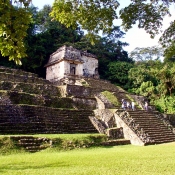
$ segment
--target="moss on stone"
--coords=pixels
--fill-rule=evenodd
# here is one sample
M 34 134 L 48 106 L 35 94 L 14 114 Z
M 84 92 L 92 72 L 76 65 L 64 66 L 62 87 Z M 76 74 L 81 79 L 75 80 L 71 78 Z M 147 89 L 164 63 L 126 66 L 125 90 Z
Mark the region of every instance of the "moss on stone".
M 112 104 L 116 106 L 120 105 L 118 99 L 113 95 L 114 94 L 108 91 L 103 91 L 102 93 Z

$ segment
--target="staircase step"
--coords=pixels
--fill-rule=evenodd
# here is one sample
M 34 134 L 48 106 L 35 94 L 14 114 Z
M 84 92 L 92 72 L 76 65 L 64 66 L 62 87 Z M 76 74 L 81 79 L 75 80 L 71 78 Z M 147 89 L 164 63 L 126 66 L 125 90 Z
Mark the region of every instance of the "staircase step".
M 142 134 L 138 134 L 139 138 L 140 136 L 142 141 L 143 138 L 146 143 L 145 144 L 152 144 L 153 139 L 155 142 L 156 143 L 164 143 L 171 142 L 175 141 L 175 134 L 164 124 L 163 119 L 160 119 L 155 116 L 155 114 L 158 115 L 158 112 L 155 113 L 147 111 L 141 110 L 137 110 L 133 111 L 129 110 L 125 111 L 121 110 L 117 110 L 116 114 L 117 113 L 120 116 L 124 115 L 123 117 L 125 118 L 127 122 L 125 123 L 129 122 L 128 126 L 133 130 L 134 131 L 138 129 L 139 130 L 138 133 L 139 133 L 139 131 L 144 133 L 147 134 L 148 138 L 148 139 L 145 138 L 144 139 Z M 151 142 L 149 143 L 147 143 L 147 141 L 149 142 L 149 139 Z M 132 127 L 136 127 L 134 128 L 132 129 Z
M 131 144 L 130 141 L 131 140 L 120 139 L 116 139 L 118 140 L 109 140 L 105 142 L 104 142 L 100 145 L 105 146 L 111 146 L 124 145 Z

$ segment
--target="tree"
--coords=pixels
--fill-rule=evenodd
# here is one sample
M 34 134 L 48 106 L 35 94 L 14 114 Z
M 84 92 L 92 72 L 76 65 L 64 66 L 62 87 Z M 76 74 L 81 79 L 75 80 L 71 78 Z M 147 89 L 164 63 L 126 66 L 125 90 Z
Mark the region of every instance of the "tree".
M 105 33 L 107 32 L 108 34 L 109 30 L 113 27 L 113 19 L 117 19 L 117 15 L 116 11 L 119 5 L 118 1 L 116 0 L 87 0 L 73 0 L 69 1 L 65 0 L 58 0 L 54 2 L 51 14 L 52 18 L 56 20 L 68 27 L 76 27 L 78 22 L 78 24 L 82 27 L 81 28 L 88 31 L 88 35 L 90 39 L 96 35 L 101 30 Z
M 120 9 L 119 16 L 116 11 L 119 7 L 119 2 L 115 0 L 56 0 L 53 5 L 51 16 L 54 20 L 58 20 L 59 22 L 67 27 L 72 27 L 76 28 L 78 24 L 82 29 L 87 30 L 87 36 L 93 41 L 99 38 L 94 37 L 101 31 L 105 34 L 110 33 L 113 26 L 113 20 L 118 18 L 122 19 L 122 25 L 124 26 L 125 30 L 129 30 L 134 24 L 138 23 L 138 27 L 144 29 L 153 37 L 160 32 L 162 24 L 163 19 L 166 15 L 170 15 L 169 9 L 169 5 L 175 3 L 175 0 L 131 0 L 131 3 L 127 7 Z M 0 12 L 1 16 L 0 25 L 0 47 L 2 55 L 11 57 L 9 59 L 16 60 L 18 64 L 20 59 L 24 56 L 25 52 L 24 45 L 22 41 L 26 35 L 27 27 L 30 21 L 30 16 L 26 8 L 32 0 L 14 0 L 14 2 L 19 2 L 24 4 L 24 8 L 17 8 L 21 10 L 13 10 L 15 9 L 12 5 L 10 0 L 3 0 L 3 3 L 0 4 Z M 164 42 L 168 43 L 168 39 L 174 37 L 174 30 L 175 21 L 173 21 L 171 25 L 165 32 L 166 33 Z
M 141 86 L 139 86 L 141 87 L 137 89 L 136 93 L 137 93 L 144 96 L 148 97 L 152 96 L 155 92 L 155 88 L 156 89 L 152 82 L 153 81 L 149 81 L 145 82 L 142 82 Z
M 133 68 L 131 68 L 128 74 L 129 74 L 129 79 L 132 83 L 135 92 L 138 88 L 139 89 L 143 82 L 152 82 L 153 86 L 157 86 L 159 84 L 159 80 L 157 76 L 157 72 L 162 69 L 163 65 L 164 64 L 159 61 L 161 60 L 150 60 L 152 61 L 148 61 L 136 62 Z
M 167 94 L 171 96 L 173 91 L 174 89 L 175 91 L 175 64 L 166 64 L 162 69 L 157 71 L 157 76 L 158 76 L 160 80 L 160 84 L 159 88 L 161 86 L 160 90 L 162 90 L 162 94 L 164 95 L 168 95 Z
M 145 65 L 137 65 L 135 66 L 129 70 L 129 76 L 128 74 L 129 79 L 133 82 L 133 86 L 136 88 L 139 88 L 143 81 L 144 82 L 148 81 L 150 80 L 150 76 L 148 70 L 149 69 L 146 69 Z
M 171 22 L 170 26 L 165 30 L 163 34 L 159 40 L 162 45 L 165 49 L 165 54 L 164 52 L 165 59 L 174 58 L 175 56 L 175 32 L 174 33 L 175 29 L 175 20 L 172 22 Z
M 82 37 L 80 41 L 73 44 L 74 47 L 81 50 L 85 50 L 96 55 L 98 57 L 99 63 L 99 73 L 101 78 L 104 79 L 108 79 L 108 75 L 109 69 L 108 65 L 110 62 L 114 62 L 118 61 L 131 63 L 134 61 L 128 57 L 128 53 L 123 48 L 129 44 L 125 42 L 122 42 L 121 39 L 125 34 L 125 33 L 121 31 L 119 26 L 114 26 L 114 27 L 108 35 L 102 37 L 98 35 L 95 37 L 100 39 L 93 45 L 91 44 L 89 39 L 86 36 Z
M 17 63 L 15 64 L 21 64 L 21 63 L 20 59 L 26 56 L 26 49 L 24 43 L 24 38 L 26 37 L 27 33 L 28 26 L 31 20 L 31 17 L 29 12 L 27 8 L 15 7 L 11 4 L 9 0 L 3 0 L 0 5 L 0 14 L 1 18 L 0 19 L 0 51 L 2 55 L 2 56 L 6 57 L 8 56 L 9 60 L 13 60 Z
M 110 62 L 108 65 L 109 71 L 107 73 L 108 78 L 111 82 L 121 86 L 126 89 L 128 89 L 129 81 L 128 76 L 128 72 L 133 66 L 133 64 L 125 62 L 118 61 L 116 62 Z
M 122 24 L 126 30 L 127 30 L 133 27 L 131 26 L 137 23 L 135 22 L 138 22 L 138 28 L 142 28 L 145 29 L 146 32 L 149 33 L 152 38 L 154 38 L 154 36 L 160 32 L 163 20 L 163 19 L 166 15 L 170 15 L 169 8 L 168 8 L 171 3 L 174 2 L 175 2 L 174 0 L 149 0 L 151 1 L 143 0 L 130 0 L 132 1 L 127 8 L 126 6 L 125 8 L 120 10 L 120 17 L 122 20 Z
M 119 6 L 119 2 L 116 0 L 98 0 L 100 1 L 94 0 L 89 1 L 87 0 L 71 0 L 73 1 L 65 0 L 56 0 L 53 6 L 53 10 L 51 14 L 52 17 L 57 20 L 69 27 L 70 26 L 75 26 L 78 22 L 82 28 L 88 31 L 90 35 L 95 33 L 96 34 L 101 30 L 105 33 L 110 31 L 112 27 L 112 23 L 114 19 L 122 18 L 122 24 L 126 30 L 130 29 L 138 21 L 138 28 L 143 28 L 153 37 L 158 34 L 161 28 L 163 19 L 166 15 L 170 14 L 168 7 L 173 3 L 175 3 L 175 0 L 150 0 L 152 1 L 144 0 L 131 0 L 131 3 L 126 7 L 120 10 L 118 17 L 116 13 L 116 10 Z M 92 18 L 93 16 L 93 20 L 91 20 Z
M 154 47 L 140 48 L 138 47 L 133 50 L 130 54 L 130 56 L 133 60 L 138 61 L 143 61 L 156 60 L 161 59 L 159 58 L 163 56 L 163 49 L 157 46 L 152 46 Z
M 109 33 L 112 28 L 112 21 L 119 18 L 122 19 L 122 25 L 126 31 L 130 29 L 133 25 L 138 24 L 138 28 L 143 28 L 146 32 L 150 34 L 151 38 L 154 38 L 161 30 L 163 19 L 166 15 L 170 15 L 169 6 L 173 3 L 175 3 L 175 0 L 131 0 L 131 2 L 128 6 L 124 8 L 119 10 L 119 15 L 116 14 L 116 11 L 119 7 L 119 2 L 116 0 L 111 1 L 111 0 L 106 1 L 102 0 L 97 1 L 97 0 L 86 1 L 84 0 L 74 0 L 70 1 L 64 0 L 56 0 L 53 6 L 53 10 L 51 16 L 55 19 L 59 21 L 67 26 L 76 26 L 77 23 L 84 29 L 88 31 L 88 36 L 93 40 L 94 35 L 101 31 L 104 33 Z M 175 27 L 175 21 L 173 21 L 169 27 L 164 33 L 162 38 L 160 39 L 162 46 L 166 47 L 165 54 L 169 57 L 175 56 L 175 45 L 174 40 L 171 42 L 168 41 L 175 37 L 174 31 Z M 106 6 L 107 3 L 110 6 Z
M 45 70 L 44 66 L 47 62 L 50 55 L 58 49 L 58 48 L 66 43 L 73 43 L 79 41 L 83 34 L 79 29 L 75 30 L 71 28 L 67 28 L 58 22 L 56 21 L 51 21 L 49 14 L 51 11 L 51 6 L 47 5 L 45 5 L 42 9 L 38 11 L 39 10 L 35 7 L 30 7 L 29 9 L 32 15 L 32 21 L 30 24 L 28 31 L 28 35 L 25 39 L 26 50 L 27 56 L 22 59 L 22 64 L 21 68 L 26 71 L 28 71 L 36 73 L 40 76 L 45 77 Z

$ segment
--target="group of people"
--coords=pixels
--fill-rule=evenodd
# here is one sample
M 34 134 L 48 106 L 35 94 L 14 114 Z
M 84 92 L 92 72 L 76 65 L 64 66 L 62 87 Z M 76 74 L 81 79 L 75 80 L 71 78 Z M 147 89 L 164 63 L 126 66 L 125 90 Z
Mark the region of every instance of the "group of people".
M 126 110 L 124 109 L 130 109 L 135 110 L 135 102 L 133 100 L 131 103 L 128 101 L 124 101 L 126 100 L 122 99 L 122 109 Z
M 126 100 L 122 99 L 122 109 L 125 109 L 123 110 L 128 109 L 132 109 L 134 112 L 135 108 L 135 103 L 133 100 L 131 103 L 128 101 L 124 101 Z M 144 108 L 147 112 L 148 110 L 148 102 L 146 101 L 144 105 Z

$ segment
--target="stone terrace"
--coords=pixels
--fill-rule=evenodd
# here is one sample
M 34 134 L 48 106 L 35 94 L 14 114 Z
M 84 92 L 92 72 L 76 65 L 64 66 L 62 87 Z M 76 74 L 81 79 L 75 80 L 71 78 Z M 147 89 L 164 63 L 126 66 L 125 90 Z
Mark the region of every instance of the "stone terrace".
M 71 97 L 62 97 L 60 92 L 60 88 L 52 85 L 49 81 L 43 79 L 34 74 L 15 69 L 11 69 L 3 67 L 0 67 L 0 134 L 17 134 L 58 133 L 97 133 L 97 131 L 90 121 L 88 117 L 94 115 L 92 110 L 75 110 L 76 104 Z M 88 108 L 88 106 L 85 107 Z

